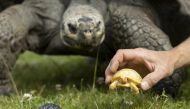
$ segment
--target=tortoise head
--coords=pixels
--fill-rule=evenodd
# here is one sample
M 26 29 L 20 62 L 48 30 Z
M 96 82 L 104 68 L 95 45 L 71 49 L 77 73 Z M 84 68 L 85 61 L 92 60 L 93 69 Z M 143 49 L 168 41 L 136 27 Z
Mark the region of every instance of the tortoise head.
M 90 48 L 99 46 L 103 41 L 105 36 L 105 27 L 103 17 L 100 12 L 91 6 L 87 5 L 73 5 L 68 8 L 63 15 L 61 27 L 61 38 L 65 45 L 76 48 Z

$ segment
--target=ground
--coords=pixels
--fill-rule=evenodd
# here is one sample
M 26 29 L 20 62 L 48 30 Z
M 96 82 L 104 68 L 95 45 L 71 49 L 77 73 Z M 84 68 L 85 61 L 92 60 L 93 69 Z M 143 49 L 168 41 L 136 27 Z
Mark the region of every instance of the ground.
M 20 56 L 14 69 L 12 74 L 18 90 L 19 94 L 13 94 L 8 97 L 0 97 L 0 109 L 37 109 L 41 105 L 45 103 L 54 103 L 59 105 L 64 109 L 171 109 L 187 109 L 190 105 L 190 93 L 189 95 L 190 87 L 190 78 L 187 78 L 181 89 L 178 97 L 174 99 L 170 97 L 165 95 L 164 92 L 160 97 L 150 92 L 142 93 L 140 95 L 136 95 L 127 90 L 123 90 L 113 91 L 108 90 L 106 86 L 102 85 L 98 85 L 94 88 L 92 88 L 92 84 L 94 68 L 95 65 L 93 60 L 88 58 L 77 56 L 41 56 L 28 52 L 27 52 Z M 22 102 L 22 97 L 24 93 L 32 93 L 33 97 L 31 100 Z M 56 88 L 57 84 L 62 84 L 61 90 Z

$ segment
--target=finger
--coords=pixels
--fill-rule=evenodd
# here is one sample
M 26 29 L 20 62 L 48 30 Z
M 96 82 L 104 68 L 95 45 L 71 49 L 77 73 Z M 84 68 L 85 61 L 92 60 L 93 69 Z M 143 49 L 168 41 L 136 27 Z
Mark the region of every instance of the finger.
M 111 72 L 115 72 L 120 68 L 118 67 L 122 67 L 128 63 L 129 63 L 134 60 L 138 60 L 140 63 L 140 59 L 142 62 L 142 56 L 139 52 L 139 49 L 121 49 L 117 51 L 117 52 L 112 59 L 110 63 L 110 70 Z
M 107 84 L 110 83 L 112 77 L 115 72 L 121 68 L 124 68 L 122 67 L 126 66 L 127 63 L 130 63 L 128 62 L 132 60 L 136 57 L 138 57 L 137 55 L 140 53 L 136 53 L 134 49 L 121 49 L 119 50 L 118 50 L 116 54 L 114 56 L 106 69 L 105 74 L 106 78 L 105 81 Z
M 124 52 L 123 51 L 125 50 L 118 50 L 117 52 L 112 59 L 110 63 L 109 70 L 113 73 L 117 71 L 120 66 L 120 64 L 121 66 L 124 60 Z
M 105 74 L 106 80 L 105 78 L 105 83 L 108 84 L 112 81 L 111 80 L 113 74 L 110 70 L 110 63 L 106 69 Z
M 105 75 L 106 79 L 105 78 L 105 83 L 108 84 L 111 82 L 112 76 L 116 73 L 110 70 L 110 64 L 109 64 L 105 71 Z M 120 66 L 118 69 L 118 70 L 122 69 L 126 67 L 126 63 L 124 63 L 121 65 Z
M 156 72 L 153 72 L 144 77 L 141 83 L 141 87 L 143 90 L 147 90 L 151 88 L 152 87 L 162 79 L 167 76 L 163 73 L 159 71 L 154 71 Z
M 118 50 L 116 54 L 114 56 L 106 69 L 105 73 L 106 79 L 105 80 L 106 84 L 109 84 L 111 81 L 112 75 L 119 69 L 120 65 L 121 63 L 122 65 L 123 59 L 123 50 Z

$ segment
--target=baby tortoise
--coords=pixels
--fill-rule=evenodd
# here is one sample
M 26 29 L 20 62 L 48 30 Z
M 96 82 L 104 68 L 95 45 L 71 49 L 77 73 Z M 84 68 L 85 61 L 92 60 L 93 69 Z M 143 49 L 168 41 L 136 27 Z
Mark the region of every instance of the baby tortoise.
M 128 87 L 126 88 L 130 87 L 133 91 L 134 90 L 137 95 L 139 93 L 139 89 L 138 87 L 140 84 L 142 80 L 141 76 L 134 70 L 132 69 L 126 69 L 128 68 L 120 70 L 113 76 L 112 81 L 112 82 L 109 87 L 111 89 L 116 89 L 118 87 Z

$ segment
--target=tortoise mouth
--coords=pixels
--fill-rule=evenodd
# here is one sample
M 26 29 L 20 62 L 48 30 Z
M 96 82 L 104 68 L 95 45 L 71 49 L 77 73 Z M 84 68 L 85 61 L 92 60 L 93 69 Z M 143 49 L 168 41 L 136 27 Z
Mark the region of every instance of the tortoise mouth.
M 98 46 L 102 44 L 105 38 L 105 29 L 102 21 L 102 23 L 101 23 L 96 26 L 93 25 L 94 22 L 90 22 L 90 24 L 88 21 L 88 24 L 82 24 L 84 25 L 80 24 L 83 26 L 72 26 L 74 25 L 70 23 L 68 24 L 62 24 L 63 28 L 61 28 L 61 36 L 63 41 L 65 45 L 77 48 L 93 48 Z M 101 24 L 101 26 L 99 25 Z
M 103 33 L 102 36 L 97 38 L 94 38 L 90 40 L 85 39 L 87 40 L 83 39 L 83 40 L 79 38 L 75 38 L 71 37 L 74 35 L 69 35 L 61 36 L 61 39 L 64 45 L 65 45 L 72 48 L 89 49 L 95 48 L 99 46 L 103 43 L 105 36 Z

